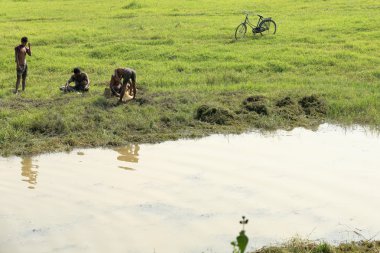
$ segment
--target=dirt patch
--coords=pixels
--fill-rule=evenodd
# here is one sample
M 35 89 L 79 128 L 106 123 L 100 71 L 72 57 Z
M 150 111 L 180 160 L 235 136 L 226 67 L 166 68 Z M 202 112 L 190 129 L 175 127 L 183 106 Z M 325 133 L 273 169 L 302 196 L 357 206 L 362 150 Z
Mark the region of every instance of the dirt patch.
M 294 100 L 287 96 L 287 97 L 284 98 L 276 102 L 276 106 L 279 107 L 283 107 L 292 105 L 296 104 Z
M 5 108 L 23 110 L 30 108 L 43 108 L 64 105 L 75 99 L 77 97 L 68 97 L 64 96 L 66 97 L 60 97 L 52 99 L 45 99 L 41 100 L 39 99 L 17 98 L 17 97 L 13 100 L 4 101 L 0 101 L 0 108 Z
M 247 97 L 244 101 L 245 103 L 258 102 L 264 102 L 265 98 L 264 96 L 251 96 Z
M 158 105 L 162 108 L 163 108 L 176 112 L 178 109 L 178 102 L 174 99 L 170 97 L 164 97 L 162 98 L 161 98 L 156 101 Z
M 276 112 L 279 115 L 283 118 L 294 121 L 299 119 L 300 116 L 303 115 L 303 110 L 299 104 L 294 100 L 290 97 L 288 96 L 284 98 L 277 101 L 276 104 L 277 109 Z
M 169 127 L 172 125 L 171 119 L 170 118 L 166 116 L 162 116 L 161 118 L 160 116 L 160 121 L 162 126 Z
M 133 102 L 138 104 L 141 105 L 146 105 L 151 103 L 151 102 L 150 98 L 137 98 L 131 101 L 133 101 Z
M 222 108 L 209 106 L 207 105 L 201 105 L 196 111 L 195 119 L 200 120 L 200 121 L 214 124 L 225 125 L 229 123 L 232 118 L 233 120 L 233 114 L 228 110 Z
M 312 96 L 306 96 L 304 97 L 298 102 L 299 104 L 302 108 L 306 115 L 310 115 L 312 116 L 321 114 L 325 115 L 327 110 L 326 107 L 324 100 L 315 95 L 310 95 Z
M 243 101 L 243 106 L 247 111 L 254 112 L 261 115 L 268 115 L 269 113 L 268 107 L 265 104 L 265 98 L 262 96 L 250 96 Z

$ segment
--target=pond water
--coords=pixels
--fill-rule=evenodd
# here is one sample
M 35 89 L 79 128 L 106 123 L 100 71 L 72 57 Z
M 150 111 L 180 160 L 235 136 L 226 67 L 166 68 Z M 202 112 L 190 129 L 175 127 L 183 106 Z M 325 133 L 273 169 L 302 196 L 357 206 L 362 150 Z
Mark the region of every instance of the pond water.
M 234 240 L 241 228 L 239 221 L 242 215 L 248 216 L 249 222 L 245 229 L 250 241 L 247 249 L 255 249 L 263 245 L 283 241 L 297 234 L 312 239 L 320 239 L 332 242 L 375 237 L 379 240 L 380 222 L 380 137 L 359 127 L 347 130 L 335 126 L 324 124 L 316 132 L 298 128 L 290 132 L 280 131 L 265 135 L 254 133 L 238 135 L 216 135 L 196 140 L 181 140 L 152 145 L 132 145 L 115 149 L 82 149 L 67 153 L 60 153 L 21 158 L 15 157 L 0 159 L 0 252 L 134 252 L 170 253 L 233 252 L 230 242 Z

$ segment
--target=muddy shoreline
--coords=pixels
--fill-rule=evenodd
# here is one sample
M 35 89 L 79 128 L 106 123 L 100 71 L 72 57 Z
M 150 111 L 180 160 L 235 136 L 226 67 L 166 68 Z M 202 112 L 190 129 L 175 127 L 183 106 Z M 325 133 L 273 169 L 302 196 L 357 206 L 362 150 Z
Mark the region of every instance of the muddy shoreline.
M 126 145 L 130 143 L 157 143 L 170 140 L 206 137 L 211 134 L 236 134 L 254 130 L 259 131 L 274 131 L 280 129 L 290 130 L 296 127 L 302 127 L 314 129 L 320 124 L 328 120 L 328 106 L 323 97 L 316 95 L 312 95 L 300 97 L 294 96 L 288 96 L 271 98 L 264 95 L 248 95 L 244 92 L 221 92 L 212 95 L 215 100 L 209 100 L 206 94 L 199 98 L 186 92 L 168 93 L 170 94 L 152 93 L 140 88 L 138 99 L 120 105 L 116 104 L 116 99 L 99 96 L 95 93 L 79 95 L 68 94 L 53 100 L 36 100 L 20 97 L 15 100 L 0 101 L 2 107 L 9 120 L 0 122 L 3 127 L 0 133 L 0 155 L 5 156 L 15 155 L 19 156 L 34 155 L 49 152 L 69 151 L 75 148 L 114 147 Z

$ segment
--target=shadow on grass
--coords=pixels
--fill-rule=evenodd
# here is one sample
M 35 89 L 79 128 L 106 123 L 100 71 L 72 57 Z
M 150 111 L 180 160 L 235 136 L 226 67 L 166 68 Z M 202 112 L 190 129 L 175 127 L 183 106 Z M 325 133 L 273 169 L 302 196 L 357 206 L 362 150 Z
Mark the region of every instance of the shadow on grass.
M 103 97 L 98 97 L 93 103 L 94 106 L 99 108 L 106 109 L 113 108 L 119 105 L 117 102 L 119 100 L 114 97 L 108 98 L 101 96 Z

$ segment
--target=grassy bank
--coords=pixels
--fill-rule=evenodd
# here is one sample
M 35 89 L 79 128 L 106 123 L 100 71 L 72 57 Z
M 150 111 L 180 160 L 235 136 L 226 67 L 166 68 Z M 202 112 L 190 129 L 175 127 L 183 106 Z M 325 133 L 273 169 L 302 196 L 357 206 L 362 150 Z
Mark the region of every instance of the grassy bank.
M 294 238 L 281 245 L 264 247 L 254 252 L 255 253 L 366 253 L 376 253 L 380 252 L 380 241 L 369 241 L 349 242 L 341 243 L 338 245 L 333 245 L 323 242 L 316 242 L 307 240 L 303 240 L 298 238 Z
M 122 2 L 114 0 L 106 1 L 52 1 L 26 0 L 20 1 L 0 0 L 0 31 L 2 44 L 0 51 L 0 155 L 18 155 L 70 149 L 77 146 L 123 145 L 129 142 L 153 142 L 179 138 L 196 137 L 212 133 L 236 133 L 254 128 L 271 130 L 281 128 L 289 129 L 296 126 L 313 127 L 324 121 L 343 124 L 363 124 L 378 128 L 380 124 L 380 43 L 380 17 L 378 13 L 380 4 L 377 0 L 349 1 L 343 0 L 293 1 L 287 0 L 261 1 L 200 1 L 139 0 Z M 137 70 L 138 92 L 136 101 L 117 106 L 116 99 L 105 99 L 102 94 L 114 68 L 127 65 Z M 272 16 L 279 26 L 276 36 L 250 37 L 238 42 L 233 41 L 234 28 L 244 19 L 241 10 L 251 10 L 265 16 Z M 22 36 L 28 36 L 32 44 L 33 56 L 28 59 L 30 72 L 26 92 L 19 95 L 12 94 L 15 80 L 14 48 Z M 74 66 L 79 66 L 88 73 L 92 82 L 90 92 L 85 94 L 62 94 L 58 89 L 69 77 Z

